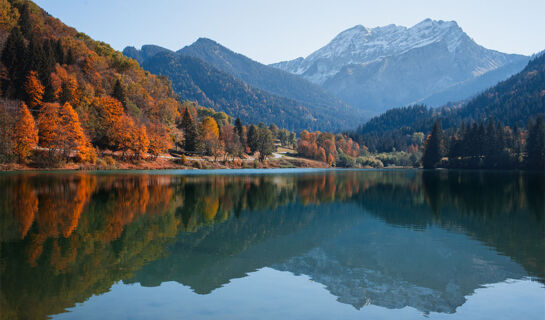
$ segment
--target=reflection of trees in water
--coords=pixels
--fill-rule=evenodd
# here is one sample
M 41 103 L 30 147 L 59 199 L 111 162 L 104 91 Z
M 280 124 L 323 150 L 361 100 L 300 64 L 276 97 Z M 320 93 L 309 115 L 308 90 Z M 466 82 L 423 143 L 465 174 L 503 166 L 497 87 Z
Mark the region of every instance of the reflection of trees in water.
M 354 202 L 388 223 L 421 228 L 434 224 L 447 228 L 461 228 L 467 233 L 515 259 L 533 275 L 544 277 L 543 245 L 544 175 L 528 173 L 385 171 L 339 171 L 296 175 L 215 176 L 109 175 L 71 174 L 44 175 L 40 174 L 7 175 L 0 177 L 0 189 L 8 191 L 0 194 L 0 242 L 2 254 L 0 301 L 4 316 L 38 318 L 58 312 L 91 295 L 107 291 L 115 281 L 128 278 L 145 263 L 166 255 L 166 248 L 180 232 L 199 232 L 193 236 L 180 238 L 184 246 L 198 249 L 201 243 L 225 252 L 244 252 L 274 235 L 296 233 L 316 219 L 316 211 L 299 209 L 270 219 L 248 219 L 251 211 L 267 212 L 272 215 L 290 206 L 313 206 L 337 202 Z M 225 224 L 225 229 L 213 227 Z

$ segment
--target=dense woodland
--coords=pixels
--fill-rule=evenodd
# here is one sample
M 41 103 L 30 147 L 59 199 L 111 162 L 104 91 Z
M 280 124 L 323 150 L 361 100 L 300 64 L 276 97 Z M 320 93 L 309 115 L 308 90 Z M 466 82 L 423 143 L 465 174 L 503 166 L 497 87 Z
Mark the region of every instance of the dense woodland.
M 531 156 L 533 148 L 542 148 L 537 141 L 543 137 L 539 126 L 533 130 L 535 124 L 541 123 L 539 117 L 545 115 L 545 55 L 541 54 L 531 60 L 523 71 L 500 83 L 465 103 L 451 104 L 434 110 L 423 105 L 416 105 L 392 109 L 362 125 L 355 131 L 348 134 L 356 141 L 366 146 L 370 152 L 376 153 L 423 150 L 424 145 L 429 143 L 430 137 L 429 133 L 436 122 L 445 131 L 442 136 L 440 152 L 441 157 L 446 157 L 451 160 L 442 165 L 454 168 L 544 168 L 543 164 L 536 167 L 534 160 L 528 160 L 529 151 Z M 502 153 L 501 160 L 490 160 L 501 156 L 489 155 L 487 162 L 485 153 L 489 151 L 492 140 L 497 152 Z M 527 139 L 532 136 L 534 131 L 537 140 Z M 435 160 L 434 167 L 439 162 Z
M 461 126 L 452 128 L 446 132 L 442 130 L 440 121 L 436 120 L 431 132 L 426 141 L 422 162 L 424 168 L 433 168 L 437 167 L 477 169 L 481 168 L 496 169 L 520 169 L 545 170 L 545 122 L 543 116 L 538 116 L 536 120 L 531 119 L 527 131 L 522 131 L 516 126 L 512 129 L 508 126 L 504 126 L 492 119 L 466 125 L 463 121 Z
M 174 89 L 180 98 L 195 101 L 204 106 L 211 107 L 219 111 L 223 111 L 246 122 L 257 123 L 262 121 L 268 125 L 272 124 L 292 130 L 321 130 L 336 131 L 355 127 L 363 118 L 361 111 L 345 104 L 329 94 L 322 88 L 297 76 L 269 66 L 264 65 L 234 52 L 211 40 L 201 38 L 191 45 L 175 52 L 157 46 L 147 45 L 140 50 L 130 47 L 124 49 L 122 54 L 138 60 L 143 68 L 155 74 L 168 76 L 172 80 Z
M 276 127 L 266 128 L 262 125 L 245 127 L 238 120 L 236 128 L 227 114 L 203 107 L 191 102 L 180 102 L 171 88 L 168 78 L 153 75 L 141 68 L 135 60 L 126 57 L 106 44 L 95 41 L 60 22 L 46 13 L 29 0 L 0 0 L 1 95 L 0 108 L 0 162 L 18 162 L 36 166 L 55 167 L 71 161 L 85 164 L 111 162 L 113 158 L 123 161 L 136 161 L 146 158 L 153 159 L 177 146 L 194 145 L 186 151 L 202 155 L 220 156 L 241 156 L 242 152 L 252 153 L 259 151 L 259 158 L 263 160 L 272 153 L 275 141 L 282 145 L 294 144 L 294 135 Z M 187 137 L 189 126 L 191 131 Z

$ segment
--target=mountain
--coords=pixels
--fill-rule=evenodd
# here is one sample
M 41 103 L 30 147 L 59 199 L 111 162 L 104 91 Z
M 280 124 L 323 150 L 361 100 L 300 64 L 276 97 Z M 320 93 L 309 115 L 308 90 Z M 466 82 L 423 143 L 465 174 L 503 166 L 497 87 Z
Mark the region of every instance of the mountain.
M 468 101 L 455 105 L 449 105 L 434 109 L 429 109 L 424 106 L 414 106 L 391 109 L 379 116 L 373 118 L 358 128 L 354 136 L 355 139 L 363 143 L 372 150 L 387 151 L 394 147 L 398 150 L 402 150 L 411 143 L 411 136 L 415 131 L 428 132 L 436 118 L 440 119 L 443 129 L 459 126 L 461 122 L 483 121 L 492 118 L 504 125 L 522 127 L 526 127 L 530 118 L 534 118 L 538 115 L 545 115 L 545 54 L 535 55 L 522 71 L 486 90 Z
M 360 25 L 341 32 L 328 44 L 307 57 L 273 64 L 271 66 L 299 75 L 321 86 L 350 104 L 363 110 L 379 113 L 393 107 L 423 101 L 427 99 L 435 105 L 440 105 L 450 101 L 462 100 L 501 80 L 520 70 L 529 58 L 521 55 L 507 54 L 487 49 L 477 44 L 453 21 L 447 22 L 427 19 L 410 28 L 393 25 L 369 29 Z M 462 85 L 496 69 L 511 65 L 511 69 L 507 68 L 502 72 L 493 73 L 466 86 Z M 456 90 L 455 86 L 463 86 L 463 89 Z M 445 96 L 437 95 L 446 90 Z
M 339 130 L 346 127 L 346 123 L 325 110 L 321 113 L 313 111 L 294 100 L 277 96 L 250 86 L 244 82 L 218 69 L 198 58 L 176 53 L 167 49 L 154 46 L 146 46 L 141 50 L 125 49 L 123 54 L 136 59 L 141 59 L 143 68 L 154 74 L 166 76 L 171 80 L 173 88 L 182 100 L 196 101 L 201 105 L 225 112 L 239 118 L 246 123 L 254 123 L 263 122 L 267 124 L 275 124 L 280 127 L 295 130 L 326 128 L 330 130 Z
M 223 71 L 196 57 L 174 52 L 167 49 L 155 46 L 145 46 L 140 50 L 130 47 L 124 49 L 123 53 L 127 56 L 139 61 L 143 68 L 154 74 L 166 76 L 171 80 L 174 89 L 181 99 L 195 101 L 204 106 L 211 107 L 219 111 L 223 111 L 235 117 L 240 117 L 244 122 L 274 124 L 282 128 L 293 130 L 327 130 L 336 131 L 356 126 L 361 117 L 354 116 L 355 110 L 346 105 L 338 104 L 337 108 L 326 105 L 311 105 L 292 99 L 272 94 L 268 92 L 254 87 L 228 73 Z M 309 87 L 315 86 L 309 83 Z
M 204 38 L 200 38 L 196 42 L 177 51 L 178 53 L 198 58 L 210 64 L 216 68 L 237 78 L 256 88 L 266 91 L 275 95 L 295 100 L 315 109 L 331 108 L 342 112 L 348 107 L 337 98 L 329 94 L 321 87 L 293 74 L 259 63 L 241 54 L 236 53 L 216 42 L 212 40 Z

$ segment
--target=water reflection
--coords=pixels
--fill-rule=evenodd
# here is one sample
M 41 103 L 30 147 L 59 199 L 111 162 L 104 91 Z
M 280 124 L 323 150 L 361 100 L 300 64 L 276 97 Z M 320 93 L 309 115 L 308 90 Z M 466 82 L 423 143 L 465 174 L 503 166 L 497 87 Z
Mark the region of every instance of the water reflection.
M 156 287 L 167 281 L 176 281 L 201 294 L 208 294 L 233 280 L 265 267 L 306 275 L 325 286 L 339 301 L 359 309 L 368 304 L 391 308 L 413 307 L 423 312 L 453 313 L 481 285 L 529 276 L 542 283 L 545 275 L 544 175 L 535 173 L 483 172 L 362 171 L 334 171 L 301 174 L 261 175 L 213 175 L 83 174 L 0 174 L 0 308 L 5 319 L 28 318 L 37 319 L 59 313 L 92 296 L 105 293 L 118 281 Z

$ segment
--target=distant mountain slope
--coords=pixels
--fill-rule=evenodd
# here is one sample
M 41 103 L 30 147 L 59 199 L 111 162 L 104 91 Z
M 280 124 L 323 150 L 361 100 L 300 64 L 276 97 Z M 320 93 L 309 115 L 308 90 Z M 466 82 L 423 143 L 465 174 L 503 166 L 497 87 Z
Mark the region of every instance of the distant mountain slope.
M 245 122 L 254 123 L 263 122 L 292 130 L 315 129 L 324 127 L 334 131 L 342 128 L 342 123 L 331 115 L 316 115 L 307 108 L 292 100 L 286 98 L 278 97 L 251 87 L 230 75 L 219 70 L 199 59 L 171 52 L 161 52 L 144 60 L 143 67 L 152 73 L 166 76 L 170 78 L 174 89 L 182 99 L 196 101 L 201 104 L 240 118 Z
M 501 53 L 478 45 L 454 22 L 435 21 L 428 19 L 410 28 L 393 25 L 369 29 L 360 25 L 342 32 L 327 45 L 307 57 L 271 65 L 283 70 L 300 75 L 313 82 L 321 85 L 327 90 L 350 104 L 363 110 L 379 113 L 393 107 L 417 102 L 504 66 L 514 64 L 521 67 L 528 61 L 528 57 Z M 502 80 L 521 69 L 506 69 L 507 73 L 498 72 L 482 79 L 484 84 L 474 83 L 459 91 L 453 90 L 444 96 L 435 96 L 433 102 L 438 105 L 454 100 L 461 100 L 477 93 L 487 86 Z
M 447 114 L 447 118 L 464 120 L 471 119 L 480 119 L 492 117 L 506 125 L 514 126 L 516 124 L 520 126 L 526 126 L 530 117 L 535 117 L 539 114 L 545 114 L 545 55 L 543 54 L 532 59 L 524 69 L 520 72 L 506 80 L 487 90 L 470 101 L 458 110 L 454 111 L 452 116 Z
M 201 38 L 189 46 L 187 46 L 177 52 L 183 54 L 199 58 L 217 68 L 247 83 L 252 86 L 276 95 L 299 101 L 311 107 L 326 107 L 342 111 L 348 107 L 337 98 L 326 92 L 323 88 L 308 81 L 303 78 L 281 70 L 257 62 L 241 54 L 236 53 L 216 42 L 205 38 Z
M 414 132 L 420 131 L 425 132 L 429 131 L 435 118 L 440 119 L 444 130 L 458 125 L 462 122 L 480 121 L 493 118 L 505 125 L 526 127 L 530 118 L 534 118 L 540 114 L 545 115 L 545 54 L 535 56 L 522 71 L 488 89 L 467 102 L 454 106 L 445 106 L 441 108 L 432 110 L 422 106 L 405 107 L 392 109 L 372 119 L 358 128 L 354 135 L 357 140 L 362 141 L 368 146 L 382 150 L 387 143 L 386 139 L 403 141 L 402 135 L 408 137 Z M 399 150 L 399 146 L 394 146 Z
M 197 101 L 201 105 L 224 111 L 235 117 L 239 117 L 245 122 L 275 124 L 280 127 L 292 130 L 323 130 L 336 131 L 354 127 L 363 118 L 353 115 L 354 110 L 346 106 L 341 110 L 324 106 L 316 106 L 310 107 L 300 102 L 289 98 L 281 97 L 253 87 L 227 73 L 220 70 L 198 58 L 171 51 L 167 49 L 155 46 L 144 46 L 141 51 L 129 46 L 123 51 L 125 55 L 140 61 L 142 66 L 152 73 L 167 76 L 171 80 L 174 89 L 181 99 Z
M 500 82 L 521 71 L 528 63 L 529 59 L 520 59 L 496 69 L 488 72 L 478 77 L 461 82 L 449 87 L 442 91 L 433 94 L 417 102 L 422 103 L 432 107 L 437 107 L 442 105 L 446 102 L 456 102 L 462 99 L 469 99 Z

